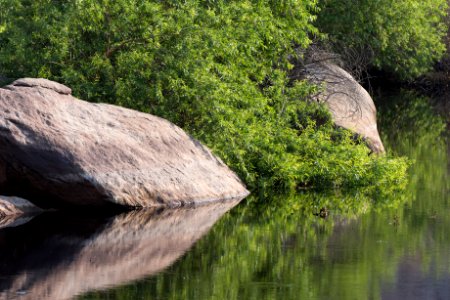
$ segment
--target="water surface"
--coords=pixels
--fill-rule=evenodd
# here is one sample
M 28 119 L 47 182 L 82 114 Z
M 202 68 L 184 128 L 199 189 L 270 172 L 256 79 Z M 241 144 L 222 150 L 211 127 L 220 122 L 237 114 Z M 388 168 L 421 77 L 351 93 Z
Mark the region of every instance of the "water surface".
M 449 146 L 444 130 L 444 124 L 431 109 L 427 100 L 406 92 L 385 99 L 387 107 L 381 107 L 382 120 L 381 129 L 388 149 L 395 154 L 409 156 L 414 162 L 410 171 L 410 180 L 406 191 L 389 199 L 368 199 L 359 191 L 344 193 L 335 192 L 326 194 L 306 193 L 283 199 L 272 199 L 266 205 L 242 203 L 218 222 L 211 231 L 180 260 L 159 274 L 113 290 L 89 293 L 79 299 L 444 299 L 450 299 L 450 185 Z M 326 219 L 313 215 L 322 207 L 328 207 L 330 214 Z
M 411 168 L 409 184 L 404 192 L 370 197 L 363 191 L 317 193 L 305 192 L 289 197 L 274 197 L 261 200 L 250 198 L 227 213 L 234 204 L 196 210 L 151 212 L 147 214 L 109 216 L 102 219 L 86 219 L 56 215 L 42 215 L 23 225 L 0 230 L 0 299 L 78 298 L 83 299 L 404 299 L 450 299 L 450 150 L 443 123 L 432 110 L 427 100 L 407 92 L 384 98 L 386 105 L 380 109 L 382 117 L 381 132 L 387 148 L 392 154 L 408 156 L 414 161 Z M 322 208 L 327 208 L 329 215 L 323 219 L 318 214 Z

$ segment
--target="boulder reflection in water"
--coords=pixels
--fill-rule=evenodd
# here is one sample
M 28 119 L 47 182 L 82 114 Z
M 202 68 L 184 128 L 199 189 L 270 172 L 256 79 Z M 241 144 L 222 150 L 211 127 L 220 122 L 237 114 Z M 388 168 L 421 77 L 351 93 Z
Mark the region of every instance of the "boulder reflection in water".
M 200 238 L 209 230 L 220 217 L 240 201 L 235 200 L 194 208 L 132 211 L 111 217 L 93 218 L 76 216 L 58 213 L 49 213 L 41 215 L 21 226 L 0 230 L 0 294 L 0 299 L 9 299 L 17 297 L 21 299 L 69 299 L 87 291 L 103 289 L 133 281 L 158 272 L 169 266 L 182 255 Z

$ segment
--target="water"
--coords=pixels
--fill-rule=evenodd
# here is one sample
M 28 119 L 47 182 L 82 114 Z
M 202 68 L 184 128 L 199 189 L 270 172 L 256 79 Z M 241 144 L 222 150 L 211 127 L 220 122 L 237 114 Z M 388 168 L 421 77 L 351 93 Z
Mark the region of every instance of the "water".
M 135 212 L 118 216 L 86 217 L 54 213 L 39 216 L 25 224 L 0 230 L 0 299 L 245 299 L 450 299 L 450 149 L 448 140 L 442 133 L 444 125 L 423 99 L 406 91 L 399 95 L 385 98 L 389 110 L 384 109 L 381 129 L 387 148 L 394 153 L 407 156 L 415 160 L 410 172 L 410 182 L 405 192 L 388 199 L 369 199 L 362 190 L 345 193 L 335 192 L 324 194 L 308 192 L 287 198 L 267 199 L 266 205 L 258 204 L 251 198 L 229 211 L 236 203 L 221 204 L 196 210 Z M 329 216 L 323 219 L 316 214 L 326 206 Z

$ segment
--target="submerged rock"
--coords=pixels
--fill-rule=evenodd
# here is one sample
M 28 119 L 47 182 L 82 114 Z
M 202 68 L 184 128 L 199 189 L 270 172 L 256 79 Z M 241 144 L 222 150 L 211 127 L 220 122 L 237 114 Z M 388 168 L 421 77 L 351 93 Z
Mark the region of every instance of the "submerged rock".
M 181 129 L 168 121 L 155 116 L 111 105 L 90 103 L 72 97 L 70 88 L 58 83 L 43 79 L 20 79 L 0 90 L 0 192 L 26 198 L 42 207 L 56 207 L 64 204 L 95 205 L 110 203 L 128 206 L 177 206 L 195 203 L 202 203 L 224 199 L 245 197 L 249 193 L 237 176 L 218 158 L 208 149 Z
M 12 197 L 0 196 L 0 228 L 11 227 L 17 226 L 22 224 L 28 221 L 35 215 L 41 212 L 41 209 L 30 202 L 24 199 L 16 197 Z
M 384 153 L 385 149 L 378 133 L 376 117 L 376 108 L 372 99 L 369 94 L 348 72 L 336 65 L 331 63 L 312 63 L 305 66 L 304 72 L 307 79 L 317 84 L 325 83 L 325 90 L 316 97 L 318 101 L 327 105 L 331 113 L 333 120 L 336 125 L 350 130 L 358 134 L 363 137 L 370 149 L 375 153 Z
M 30 202 L 24 199 L 17 197 L 12 197 L 0 196 L 0 216 L 9 216 L 25 214 L 30 213 L 34 213 L 42 210 Z

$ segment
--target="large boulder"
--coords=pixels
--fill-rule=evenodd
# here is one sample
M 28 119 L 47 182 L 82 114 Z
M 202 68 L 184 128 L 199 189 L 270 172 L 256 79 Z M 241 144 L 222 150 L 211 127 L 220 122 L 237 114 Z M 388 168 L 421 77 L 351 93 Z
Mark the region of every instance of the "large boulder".
M 383 144 L 378 133 L 376 117 L 376 108 L 372 99 L 367 91 L 346 71 L 335 64 L 331 63 L 312 63 L 305 66 L 304 71 L 305 77 L 314 83 L 319 84 L 325 84 L 325 90 L 317 96 L 316 100 L 326 105 L 330 110 L 333 120 L 336 125 L 350 130 L 358 134 L 364 139 L 371 150 L 375 153 L 381 153 L 385 152 Z
M 96 205 L 111 203 L 127 206 L 178 206 L 195 203 L 202 203 L 231 198 L 242 198 L 249 194 L 240 180 L 227 166 L 208 149 L 181 129 L 168 121 L 155 116 L 107 104 L 94 104 L 74 98 L 71 94 L 71 89 L 61 84 L 43 79 L 20 79 L 0 89 L 0 193 L 26 198 L 41 207 L 57 207 L 65 204 Z

